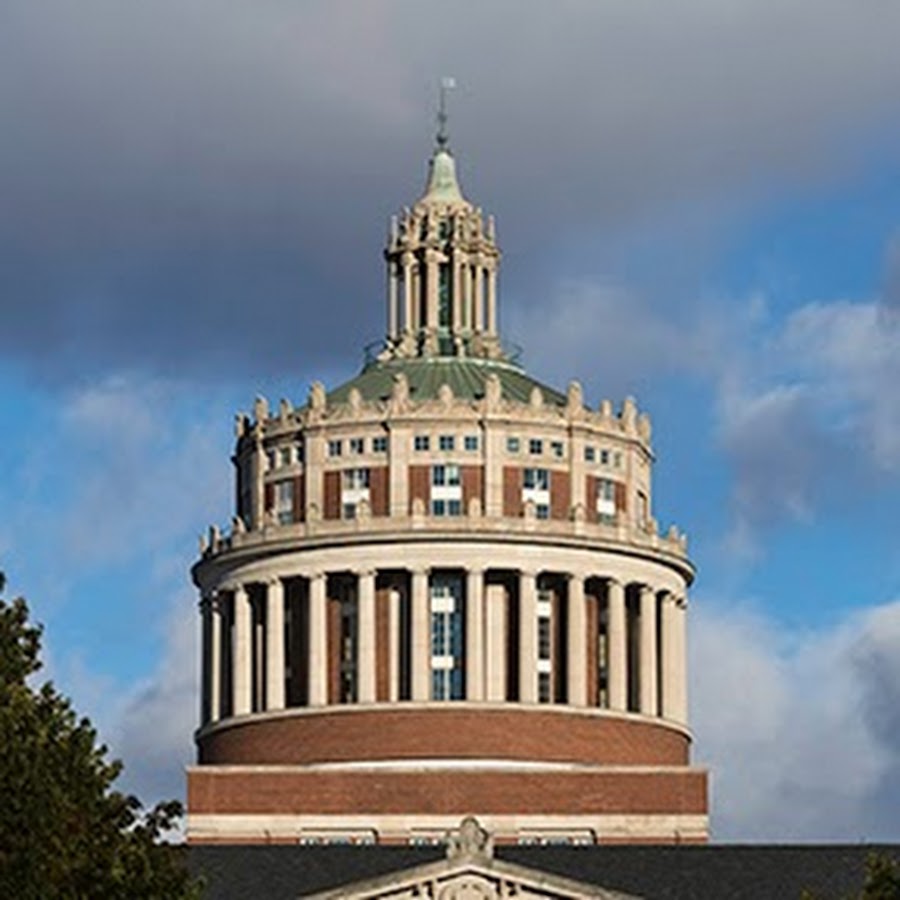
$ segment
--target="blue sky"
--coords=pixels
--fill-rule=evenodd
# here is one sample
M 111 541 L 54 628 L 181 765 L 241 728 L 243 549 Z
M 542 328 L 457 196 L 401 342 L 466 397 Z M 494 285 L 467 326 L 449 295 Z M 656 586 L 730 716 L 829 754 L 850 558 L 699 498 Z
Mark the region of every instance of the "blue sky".
M 656 515 L 687 529 L 699 573 L 691 608 L 692 704 L 696 758 L 713 769 L 714 833 L 722 840 L 900 840 L 900 345 L 900 6 L 801 0 L 657 5 L 628 2 L 481 3 L 217 3 L 11 2 L 0 10 L 0 402 L 6 425 L 0 448 L 0 565 L 46 627 L 47 670 L 125 759 L 128 784 L 146 799 L 181 794 L 196 716 L 196 599 L 187 577 L 200 531 L 230 518 L 232 417 L 259 393 L 301 402 L 314 378 L 333 385 L 358 369 L 362 347 L 383 329 L 381 250 L 388 216 L 416 198 L 424 182 L 438 78 L 454 74 L 450 136 L 466 195 L 496 215 L 501 249 L 501 325 L 536 376 L 561 386 L 578 377 L 590 402 L 635 394 L 654 421 Z

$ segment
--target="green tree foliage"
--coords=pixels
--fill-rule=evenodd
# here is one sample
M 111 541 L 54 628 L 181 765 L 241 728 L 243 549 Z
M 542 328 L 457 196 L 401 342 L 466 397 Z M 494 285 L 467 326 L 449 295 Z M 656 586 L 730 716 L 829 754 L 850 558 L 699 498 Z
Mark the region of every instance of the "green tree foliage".
M 852 896 L 849 900 L 900 900 L 900 865 L 891 857 L 885 854 L 877 853 L 870 853 L 866 860 L 864 882 L 861 892 Z M 800 900 L 817 900 L 816 895 L 809 891 L 803 891 Z
M 145 814 L 138 799 L 112 789 L 122 764 L 107 758 L 107 747 L 97 743 L 97 733 L 86 718 L 78 718 L 68 699 L 60 695 L 51 683 L 35 686 L 32 678 L 40 668 L 41 628 L 29 623 L 27 603 L 20 597 L 9 602 L 0 597 L 0 880 L 0 897 L 41 900 L 88 898 L 175 900 L 200 897 L 200 887 L 184 866 L 185 848 L 165 843 L 162 836 L 175 825 L 182 811 L 179 802 L 163 803 Z M 0 594 L 5 580 L 0 572 Z

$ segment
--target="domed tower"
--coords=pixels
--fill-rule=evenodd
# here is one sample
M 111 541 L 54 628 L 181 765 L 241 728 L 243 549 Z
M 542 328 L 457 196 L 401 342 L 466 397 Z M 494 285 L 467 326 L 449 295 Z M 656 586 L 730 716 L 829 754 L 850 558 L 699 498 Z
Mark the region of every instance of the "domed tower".
M 694 574 L 683 536 L 673 527 L 661 535 L 652 512 L 650 422 L 628 398 L 615 413 L 609 400 L 588 408 L 576 381 L 563 393 L 533 380 L 499 341 L 497 299 L 498 252 L 493 222 L 463 196 L 442 123 L 423 196 L 391 223 L 387 249 L 387 337 L 356 378 L 330 391 L 316 382 L 304 405 L 255 403 L 252 416 L 237 416 L 236 511 L 229 534 L 212 529 L 192 574 L 202 596 L 202 722 L 197 734 L 198 762 L 188 772 L 188 839 L 193 842 L 428 842 L 439 838 L 465 815 L 476 814 L 500 842 L 703 842 L 708 834 L 706 771 L 690 767 L 686 701 L 685 596 Z

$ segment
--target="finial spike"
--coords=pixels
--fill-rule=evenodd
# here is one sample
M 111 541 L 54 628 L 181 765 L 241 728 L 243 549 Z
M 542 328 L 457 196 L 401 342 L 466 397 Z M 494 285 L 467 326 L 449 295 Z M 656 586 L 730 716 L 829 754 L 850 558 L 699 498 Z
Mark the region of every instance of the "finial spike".
M 453 77 L 446 76 L 441 79 L 439 101 L 439 109 L 437 117 L 438 125 L 438 130 L 436 138 L 437 145 L 439 149 L 446 149 L 448 145 L 449 139 L 447 131 L 447 116 L 446 103 L 448 91 L 456 87 L 456 83 Z

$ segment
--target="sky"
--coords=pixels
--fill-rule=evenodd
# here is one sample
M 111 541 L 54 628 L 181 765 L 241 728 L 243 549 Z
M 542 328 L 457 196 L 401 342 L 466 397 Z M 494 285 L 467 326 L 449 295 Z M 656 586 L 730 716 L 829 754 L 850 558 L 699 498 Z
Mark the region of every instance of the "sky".
M 677 5 L 627 0 L 457 0 L 255 1 L 3 0 L 0 19 L 0 565 L 44 627 L 45 670 L 127 765 L 123 784 L 146 801 L 182 795 L 198 712 L 197 597 L 188 577 L 201 531 L 231 519 L 233 416 L 259 393 L 302 403 L 314 379 L 333 386 L 359 370 L 362 346 L 384 334 L 383 245 L 389 216 L 420 195 L 433 142 L 437 84 L 451 74 L 450 136 L 464 193 L 497 217 L 502 331 L 536 377 L 562 387 L 577 377 L 590 403 L 633 395 L 654 420 L 656 516 L 687 530 L 698 576 L 690 598 L 690 690 L 695 762 L 711 768 L 713 836 L 720 841 L 900 841 L 900 297 L 900 4 L 882 0 L 683 0 Z

